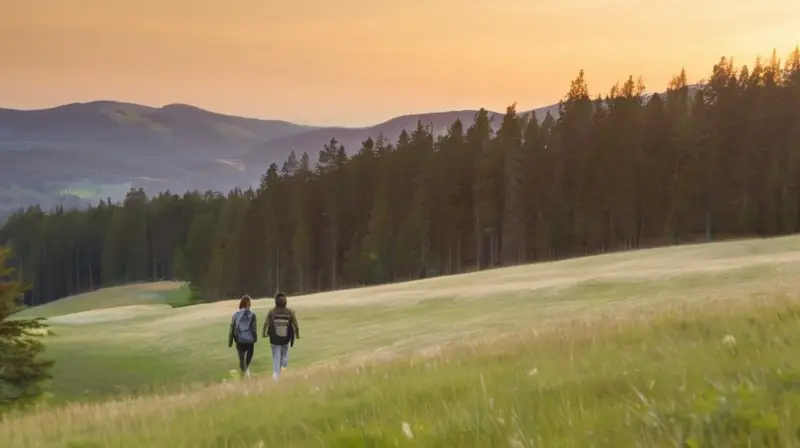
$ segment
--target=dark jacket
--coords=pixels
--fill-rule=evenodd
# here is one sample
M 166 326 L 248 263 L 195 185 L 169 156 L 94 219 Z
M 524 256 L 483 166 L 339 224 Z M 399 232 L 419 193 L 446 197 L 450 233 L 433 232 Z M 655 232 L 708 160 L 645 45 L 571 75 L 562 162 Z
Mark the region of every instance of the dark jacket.
M 294 311 L 287 307 L 276 306 L 269 311 L 263 327 L 262 336 L 269 337 L 271 344 L 278 345 L 284 345 L 289 344 L 293 346 L 294 340 L 300 338 L 299 327 Z M 278 324 L 288 324 L 288 337 L 283 337 L 278 336 L 275 331 L 275 321 L 283 321 Z
M 245 313 L 251 314 L 250 328 L 249 328 L 251 335 L 252 339 L 252 343 L 256 343 L 258 339 L 257 324 L 257 318 L 255 314 L 250 310 L 245 308 L 239 310 L 233 314 L 230 325 L 229 330 L 228 346 L 231 347 L 234 342 L 239 343 L 240 341 L 236 340 L 237 338 L 235 326 L 238 318 L 245 315 Z M 246 343 L 250 343 L 249 341 Z

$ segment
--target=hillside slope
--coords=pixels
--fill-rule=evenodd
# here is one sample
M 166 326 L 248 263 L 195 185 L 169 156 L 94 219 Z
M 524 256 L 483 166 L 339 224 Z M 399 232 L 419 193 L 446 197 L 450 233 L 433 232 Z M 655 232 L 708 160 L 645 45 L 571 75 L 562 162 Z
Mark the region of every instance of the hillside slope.
M 72 206 L 109 197 L 119 200 L 130 187 L 144 187 L 151 193 L 168 190 L 180 192 L 190 189 L 226 190 L 238 185 L 249 185 L 252 180 L 235 158 L 271 138 L 281 138 L 315 128 L 274 120 L 262 120 L 222 115 L 186 105 L 169 105 L 159 108 L 108 101 L 98 101 L 84 104 L 73 104 L 42 110 L 20 110 L 0 109 L 0 211 L 38 203 L 47 208 L 59 203 Z
M 277 120 L 264 120 L 231 116 L 207 111 L 190 105 L 173 104 L 158 108 L 134 104 L 109 101 L 97 101 L 88 103 L 79 103 L 38 110 L 22 110 L 0 109 L 0 151 L 41 147 L 72 149 L 79 148 L 100 150 L 111 153 L 132 151 L 145 152 L 172 149 L 176 151 L 188 150 L 191 155 L 209 150 L 215 157 L 230 155 L 249 148 L 254 144 L 303 132 L 314 128 Z M 229 145 L 225 149 L 219 145 Z
M 63 315 L 131 306 L 154 305 L 166 305 L 175 302 L 182 302 L 188 295 L 188 290 L 183 282 L 174 282 L 165 281 L 160 282 L 141 284 L 134 284 L 105 288 L 64 298 L 41 306 L 27 308 L 13 315 L 14 318 L 54 317 Z
M 800 288 L 800 237 L 792 237 L 653 249 L 528 265 L 387 285 L 289 297 L 290 304 L 299 315 L 303 339 L 293 352 L 293 364 L 307 364 L 342 357 L 392 357 L 402 353 L 412 353 L 488 332 L 506 332 L 604 313 L 618 314 L 650 307 L 671 306 L 714 298 L 743 297 L 773 292 L 776 283 L 782 292 Z M 88 295 L 62 299 L 44 307 L 27 310 L 29 316 L 46 315 L 58 336 L 48 341 L 48 351 L 59 361 L 54 385 L 57 395 L 70 398 L 107 396 L 122 386 L 132 391 L 145 391 L 155 383 L 174 386 L 187 381 L 213 381 L 231 366 L 232 355 L 225 346 L 226 325 L 237 304 L 235 300 L 177 308 L 144 306 L 153 301 L 142 301 L 142 293 L 170 285 L 156 284 L 102 290 Z M 127 378 L 124 385 L 112 374 L 88 382 L 81 365 L 94 365 L 106 372 L 115 363 L 139 363 L 140 373 L 119 373 Z M 253 300 L 260 324 L 273 301 L 269 298 Z M 258 355 L 254 369 L 260 372 L 268 366 L 268 357 Z M 87 347 L 86 334 L 107 334 Z
M 163 307 L 126 307 L 69 314 L 48 319 L 55 335 L 45 337 L 48 355 L 56 360 L 53 387 L 56 403 L 159 391 L 153 395 L 94 404 L 72 403 L 0 420 L 0 437 L 12 446 L 201 446 L 211 440 L 224 446 L 362 446 L 367 439 L 372 446 L 592 446 L 672 446 L 676 440 L 696 440 L 680 446 L 738 446 L 731 441 L 773 440 L 772 446 L 794 446 L 800 403 L 796 388 L 798 371 L 791 364 L 798 355 L 800 236 L 647 250 L 525 266 L 385 286 L 288 298 L 298 315 L 302 337 L 290 352 L 290 368 L 282 373 L 278 388 L 269 377 L 269 350 L 259 341 L 251 369 L 256 377 L 233 383 L 227 371 L 237 365 L 234 351 L 226 347 L 227 324 L 237 304 L 232 301 L 174 309 Z M 254 309 L 262 320 L 272 300 L 255 300 Z M 286 409 L 271 404 L 288 402 Z

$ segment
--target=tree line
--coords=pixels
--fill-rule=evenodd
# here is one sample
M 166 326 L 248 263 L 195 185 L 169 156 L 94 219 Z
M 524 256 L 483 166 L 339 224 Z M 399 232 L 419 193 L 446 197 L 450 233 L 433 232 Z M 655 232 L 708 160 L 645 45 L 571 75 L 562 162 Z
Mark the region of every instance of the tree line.
M 0 231 L 0 242 L 12 247 L 23 282 L 30 285 L 25 302 L 35 305 L 100 287 L 139 281 L 178 279 L 191 282 L 196 300 L 210 301 L 242 294 L 305 293 L 465 272 L 500 266 L 628 249 L 724 238 L 777 235 L 800 232 L 800 52 L 796 49 L 783 64 L 777 56 L 741 68 L 725 57 L 714 65 L 709 79 L 690 87 L 684 72 L 674 77 L 663 94 L 646 95 L 643 81 L 631 77 L 602 95 L 591 96 L 582 70 L 573 81 L 556 115 L 539 120 L 532 114 L 518 114 L 513 104 L 496 127 L 487 111 L 481 108 L 471 123 L 454 122 L 445 135 L 435 135 L 423 122 L 391 141 L 380 134 L 350 154 L 334 139 L 312 160 L 309 153 L 291 154 L 281 166 L 272 163 L 257 188 L 219 192 L 162 193 L 150 199 L 144 191 L 132 189 L 121 202 L 103 201 L 89 209 L 44 211 L 34 206 L 12 215 Z

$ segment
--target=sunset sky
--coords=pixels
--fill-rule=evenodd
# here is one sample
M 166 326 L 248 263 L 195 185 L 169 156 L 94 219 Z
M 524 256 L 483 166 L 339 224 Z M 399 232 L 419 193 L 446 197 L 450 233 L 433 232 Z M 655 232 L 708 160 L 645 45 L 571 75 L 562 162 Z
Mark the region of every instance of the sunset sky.
M 400 114 L 484 107 L 500 111 L 515 100 L 524 109 L 550 104 L 562 97 L 578 70 L 585 68 L 592 92 L 606 92 L 615 81 L 631 74 L 643 76 L 649 90 L 662 90 L 669 78 L 685 66 L 691 82 L 707 76 L 721 55 L 733 56 L 737 63 L 751 64 L 757 55 L 768 56 L 774 47 L 782 59 L 800 42 L 800 0 L 781 0 L 231 0 L 0 0 L 0 107 L 36 108 L 101 99 L 125 101 L 157 106 L 179 102 L 225 113 L 322 125 L 370 125 Z

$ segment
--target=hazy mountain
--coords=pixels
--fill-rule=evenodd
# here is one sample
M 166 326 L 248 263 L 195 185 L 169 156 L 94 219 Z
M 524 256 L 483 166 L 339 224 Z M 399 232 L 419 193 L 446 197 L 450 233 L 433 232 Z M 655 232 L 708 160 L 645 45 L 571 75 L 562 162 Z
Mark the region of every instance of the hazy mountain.
M 324 145 L 334 139 L 345 147 L 348 153 L 352 154 L 358 151 L 363 141 L 371 137 L 375 139 L 381 134 L 394 144 L 403 129 L 411 131 L 417 127 L 417 123 L 421 122 L 426 126 L 432 126 L 435 134 L 444 134 L 458 118 L 467 127 L 472 124 L 478 110 L 463 110 L 401 116 L 373 126 L 356 128 L 340 127 L 327 127 L 269 140 L 248 154 L 240 158 L 247 166 L 249 171 L 263 172 L 270 163 L 276 162 L 280 165 L 294 149 L 298 158 L 302 152 L 307 151 L 313 162 Z M 521 113 L 534 112 L 540 121 L 545 117 L 548 110 L 555 118 L 558 114 L 558 105 L 552 105 Z M 503 113 L 490 111 L 489 114 L 495 127 L 499 127 Z
M 241 152 L 260 142 L 304 132 L 316 128 L 275 120 L 262 120 L 224 115 L 207 111 L 188 105 L 174 104 L 156 108 L 133 104 L 105 101 L 79 103 L 39 110 L 20 110 L 0 109 L 0 149 L 26 149 L 32 146 L 78 147 L 85 148 L 99 147 L 106 151 L 126 151 L 132 149 L 147 151 L 170 149 L 183 151 L 189 147 L 196 147 L 195 152 L 209 151 L 218 154 L 222 144 L 227 145 L 224 152 L 231 153 Z
M 413 130 L 419 122 L 433 127 L 435 134 L 443 134 L 457 118 L 468 127 L 473 121 L 477 110 L 429 113 L 401 116 L 370 127 L 310 127 L 277 120 L 264 120 L 223 115 L 187 105 L 175 104 L 158 108 L 120 102 L 98 101 L 89 103 L 76 103 L 43 110 L 22 110 L 0 109 L 0 216 L 23 205 L 39 204 L 47 208 L 60 203 L 71 206 L 97 201 L 102 198 L 121 199 L 130 187 L 143 187 L 151 194 L 166 190 L 181 193 L 189 189 L 226 191 L 236 186 L 254 186 L 271 162 L 282 164 L 293 149 L 297 155 L 307 151 L 315 163 L 319 151 L 332 139 L 336 139 L 353 155 L 365 140 L 383 135 L 393 143 L 403 129 Z M 557 118 L 559 105 L 552 105 L 521 113 L 534 112 L 541 121 L 548 111 Z M 500 127 L 501 112 L 490 112 L 495 127 Z
M 107 197 L 117 198 L 131 187 L 142 186 L 151 191 L 198 189 L 229 189 L 235 185 L 248 184 L 252 180 L 236 157 L 246 153 L 270 139 L 281 138 L 316 129 L 283 121 L 251 119 L 218 114 L 187 105 L 174 104 L 158 108 L 118 102 L 99 101 L 89 103 L 71 104 L 43 110 L 20 110 L 0 109 L 0 209 L 38 203 L 47 206 L 66 201 L 71 204 Z
M 453 124 L 458 118 L 467 126 L 472 122 L 477 110 L 465 110 L 424 114 L 408 115 L 397 117 L 376 125 L 367 127 L 327 127 L 280 138 L 268 140 L 248 154 L 241 157 L 249 169 L 256 169 L 261 170 L 273 162 L 281 163 L 287 158 L 290 152 L 294 150 L 298 157 L 305 151 L 309 153 L 312 161 L 316 161 L 316 156 L 323 146 L 334 139 L 345 147 L 349 154 L 353 154 L 360 148 L 363 141 L 371 137 L 376 138 L 381 134 L 394 144 L 402 129 L 406 129 L 410 132 L 417 127 L 418 120 L 427 126 L 432 125 L 435 132 L 446 132 L 447 127 Z M 489 112 L 493 116 L 497 116 L 497 112 Z

